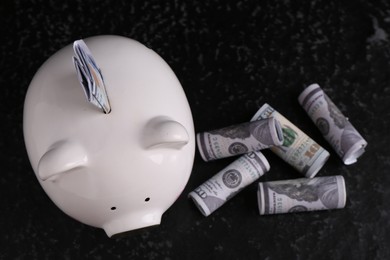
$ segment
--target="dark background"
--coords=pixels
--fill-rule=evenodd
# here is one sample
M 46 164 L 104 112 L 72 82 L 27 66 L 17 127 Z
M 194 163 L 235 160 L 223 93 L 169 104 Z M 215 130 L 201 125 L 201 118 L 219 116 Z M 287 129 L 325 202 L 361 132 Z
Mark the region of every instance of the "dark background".
M 390 148 L 390 5 L 388 1 L 142 1 L 17 1 L 0 1 L 0 76 L 1 139 L 0 144 L 1 171 L 0 183 L 0 259 L 7 259 L 249 259 L 390 259 L 390 179 L 389 174 Z M 187 197 L 188 193 L 230 163 L 234 158 L 204 163 L 197 152 L 192 174 L 183 193 L 176 202 L 164 215 L 160 226 L 117 240 L 108 238 L 103 230 L 84 225 L 65 215 L 52 203 L 38 183 L 27 158 L 23 139 L 22 116 L 25 93 L 34 74 L 43 62 L 58 50 L 78 39 L 101 34 L 117 34 L 135 39 L 156 51 L 170 65 L 182 84 L 192 110 L 196 132 L 204 131 L 248 121 L 263 103 L 267 102 L 331 152 L 331 158 L 317 176 L 343 175 L 346 181 L 347 201 L 345 209 L 328 211 L 266 216 L 258 215 L 255 182 L 206 219 Z M 298 103 L 297 98 L 304 86 L 318 82 L 369 143 L 366 152 L 354 165 L 345 166 L 322 137 Z M 297 178 L 302 176 L 270 152 L 264 154 L 270 160 L 271 170 L 260 181 Z

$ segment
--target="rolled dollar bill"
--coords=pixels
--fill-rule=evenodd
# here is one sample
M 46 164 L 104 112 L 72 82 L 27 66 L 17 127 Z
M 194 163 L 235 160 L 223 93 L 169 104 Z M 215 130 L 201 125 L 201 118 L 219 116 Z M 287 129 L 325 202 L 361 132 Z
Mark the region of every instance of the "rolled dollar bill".
M 344 164 L 349 165 L 355 163 L 360 156 L 364 153 L 367 143 L 364 139 L 349 121 L 323 91 L 318 84 L 312 84 L 303 91 L 298 98 L 299 102 L 309 116 L 319 129 L 325 138 L 330 144 L 336 152 L 343 160 Z
M 244 188 L 256 180 L 270 169 L 270 165 L 264 156 L 260 151 L 256 151 L 243 155 L 214 176 L 201 185 L 193 191 L 189 193 L 189 196 L 194 202 L 204 216 L 208 216 L 213 212 L 220 207 L 227 201 L 233 197 Z
M 324 210 L 340 208 L 344 208 L 346 203 L 346 191 L 344 178 L 341 176 L 332 176 L 328 177 L 318 177 L 310 179 L 306 178 L 291 180 L 276 181 L 259 183 L 258 190 L 258 204 L 260 215 L 287 213 L 295 212 L 308 211 Z
M 309 137 L 288 120 L 269 105 L 265 103 L 257 112 L 251 120 L 252 121 L 273 117 L 279 121 L 281 125 L 284 138 L 283 144 L 280 146 L 276 146 L 269 148 L 271 150 L 305 176 L 311 178 L 315 176 L 329 158 L 329 153 L 317 143 Z
M 277 146 L 283 144 L 283 135 L 279 121 L 272 117 L 261 120 L 239 124 L 211 131 L 200 133 L 197 134 L 197 145 L 203 160 L 208 161 L 232 156 L 260 150 L 273 146 Z

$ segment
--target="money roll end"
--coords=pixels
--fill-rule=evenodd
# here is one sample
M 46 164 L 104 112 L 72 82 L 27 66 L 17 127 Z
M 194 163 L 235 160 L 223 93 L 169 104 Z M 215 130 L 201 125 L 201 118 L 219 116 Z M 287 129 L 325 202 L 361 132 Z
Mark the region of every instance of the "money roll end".
M 261 163 L 258 162 L 261 167 L 261 168 L 263 172 L 262 174 L 264 174 L 270 170 L 270 165 L 268 161 L 264 155 L 259 151 L 256 151 L 252 153 L 259 158 Z M 248 156 L 250 155 L 248 154 L 247 154 Z
M 321 90 L 320 86 L 316 83 L 313 83 L 305 88 L 301 93 L 298 98 L 298 101 L 303 108 L 306 109 L 305 106 L 308 100 L 311 96 L 311 93 L 314 93 Z
M 265 103 L 264 104 L 264 105 L 260 107 L 256 113 L 251 119 L 250 121 L 258 120 L 262 118 L 263 119 L 268 118 L 268 116 L 266 117 L 261 117 L 261 113 L 262 114 L 264 109 L 268 108 L 268 107 L 272 109 L 272 108 L 269 104 Z
M 339 198 L 339 203 L 338 208 L 344 208 L 346 204 L 346 197 L 347 197 L 346 193 L 346 189 L 345 180 L 343 176 L 339 175 L 338 175 L 336 176 L 335 176 L 337 180 L 338 186 L 339 184 L 338 190 L 340 191 Z
M 212 160 L 207 152 L 206 144 L 205 146 L 204 141 L 204 137 L 205 139 L 204 133 L 197 133 L 196 136 L 196 138 L 198 150 L 202 158 L 205 162 Z
M 257 194 L 258 204 L 259 214 L 261 215 L 265 215 L 264 197 L 263 195 L 264 193 L 263 189 L 263 185 L 260 181 L 260 183 L 258 183 L 258 187 Z
M 205 217 L 209 216 L 211 213 L 208 208 L 206 204 L 204 202 L 199 196 L 198 194 L 193 191 L 189 193 L 188 197 L 192 199 L 192 200 L 196 206 Z
M 365 151 L 365 147 L 367 146 L 367 142 L 363 139 L 361 139 L 361 140 L 354 144 L 349 150 L 343 157 L 342 159 L 345 165 L 350 165 L 356 162 L 357 162 L 357 160 Z
M 275 146 L 280 146 L 283 144 L 284 140 L 284 138 L 282 128 L 280 123 L 279 120 L 278 120 L 273 117 L 271 118 L 270 119 L 270 125 L 272 134 L 272 138 Z
M 330 156 L 329 152 L 324 149 L 323 149 L 322 153 L 319 156 L 307 171 L 305 174 L 305 177 L 310 178 L 314 178 L 316 175 L 326 163 Z

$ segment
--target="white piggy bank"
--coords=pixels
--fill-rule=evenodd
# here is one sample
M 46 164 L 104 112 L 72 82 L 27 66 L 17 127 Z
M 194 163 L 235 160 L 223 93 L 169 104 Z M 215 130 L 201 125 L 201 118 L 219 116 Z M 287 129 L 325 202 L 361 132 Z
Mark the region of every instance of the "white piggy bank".
M 33 169 L 42 187 L 55 204 L 68 215 L 86 224 L 103 228 L 109 236 L 144 227 L 160 224 L 162 214 L 170 207 L 184 189 L 191 172 L 195 153 L 194 130 L 191 112 L 186 97 L 178 80 L 168 65 L 154 52 L 134 40 L 117 36 L 97 36 L 85 40 L 102 72 L 112 110 L 109 114 L 105 114 L 86 100 L 76 74 L 75 68 L 72 62 L 73 50 L 71 45 L 60 50 L 42 65 L 32 80 L 25 99 L 24 116 L 24 134 L 27 151 Z

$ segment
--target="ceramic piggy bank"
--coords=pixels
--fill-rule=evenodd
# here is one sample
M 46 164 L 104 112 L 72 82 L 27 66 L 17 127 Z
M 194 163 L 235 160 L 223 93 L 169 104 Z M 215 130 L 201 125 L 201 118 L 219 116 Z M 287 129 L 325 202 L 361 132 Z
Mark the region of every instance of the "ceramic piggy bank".
M 42 187 L 54 203 L 68 215 L 86 224 L 103 228 L 109 237 L 128 231 L 160 224 L 162 214 L 170 207 L 182 192 L 189 178 L 192 168 L 195 148 L 193 123 L 190 108 L 183 90 L 178 80 L 168 65 L 156 53 L 134 40 L 117 36 L 99 36 L 86 39 L 85 41 L 99 66 L 103 76 L 111 108 L 110 113 L 104 113 L 86 99 L 79 81 L 72 59 L 74 53 L 71 45 L 60 50 L 42 65 L 32 80 L 26 96 L 24 110 L 24 134 L 27 151 L 33 169 Z

